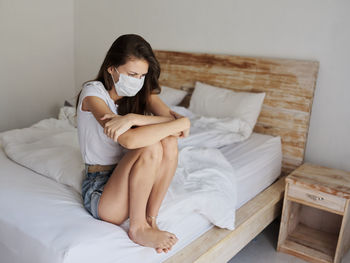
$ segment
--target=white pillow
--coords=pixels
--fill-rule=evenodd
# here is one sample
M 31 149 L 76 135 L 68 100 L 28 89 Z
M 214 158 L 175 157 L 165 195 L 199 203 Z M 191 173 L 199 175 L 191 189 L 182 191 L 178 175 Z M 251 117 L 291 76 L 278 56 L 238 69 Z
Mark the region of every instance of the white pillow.
M 61 120 L 68 120 L 71 125 L 75 127 L 77 127 L 77 120 L 76 111 L 75 107 L 69 106 L 64 106 L 62 107 L 61 107 L 59 112 L 58 119 Z
M 200 115 L 210 117 L 215 117 L 219 118 L 228 117 L 240 118 L 248 123 L 252 131 L 258 118 L 265 97 L 265 93 L 236 92 L 232 90 L 216 87 L 196 81 L 194 92 L 191 97 L 189 109 L 193 112 Z
M 164 103 L 168 105 L 169 107 L 178 105 L 184 98 L 187 94 L 187 92 L 179 89 L 170 88 L 165 86 L 162 86 L 161 89 L 161 93 L 159 94 L 158 95 Z
M 80 150 L 77 131 L 67 120 L 59 120 L 52 118 L 41 120 L 41 121 L 27 128 L 11 130 L 1 134 L 2 145 L 7 156 L 14 161 L 38 173 L 48 177 L 56 181 L 73 187 L 76 191 L 81 192 L 81 186 L 84 175 L 85 167 Z

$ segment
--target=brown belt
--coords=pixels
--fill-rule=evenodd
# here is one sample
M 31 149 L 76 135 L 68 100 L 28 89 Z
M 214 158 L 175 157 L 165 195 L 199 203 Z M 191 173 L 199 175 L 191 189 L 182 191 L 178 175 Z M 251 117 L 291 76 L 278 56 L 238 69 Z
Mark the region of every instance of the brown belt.
M 90 173 L 96 172 L 109 171 L 113 170 L 116 166 L 118 164 L 110 165 L 88 165 L 87 163 L 86 168 L 87 166 L 87 171 Z

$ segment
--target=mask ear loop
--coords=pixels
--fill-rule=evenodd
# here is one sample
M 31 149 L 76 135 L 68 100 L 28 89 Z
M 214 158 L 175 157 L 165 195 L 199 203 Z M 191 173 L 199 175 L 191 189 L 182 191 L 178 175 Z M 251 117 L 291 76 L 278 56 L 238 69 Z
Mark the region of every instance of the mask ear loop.
M 113 76 L 112 72 L 110 75 L 111 75 L 113 82 L 114 86 L 116 82 L 115 81 L 113 77 Z M 118 72 L 119 76 L 120 74 L 118 71 L 116 67 L 115 66 L 115 70 Z

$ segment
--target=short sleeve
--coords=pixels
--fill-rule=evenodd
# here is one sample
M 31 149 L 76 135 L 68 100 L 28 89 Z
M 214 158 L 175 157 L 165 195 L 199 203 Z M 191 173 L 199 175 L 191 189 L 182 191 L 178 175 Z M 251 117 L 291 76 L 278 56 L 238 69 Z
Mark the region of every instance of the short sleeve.
M 100 98 L 105 101 L 108 106 L 108 101 L 106 91 L 102 83 L 97 81 L 92 81 L 85 84 L 84 85 L 81 94 L 80 93 L 79 103 L 78 107 L 81 112 L 81 105 L 84 98 L 88 96 L 95 96 Z

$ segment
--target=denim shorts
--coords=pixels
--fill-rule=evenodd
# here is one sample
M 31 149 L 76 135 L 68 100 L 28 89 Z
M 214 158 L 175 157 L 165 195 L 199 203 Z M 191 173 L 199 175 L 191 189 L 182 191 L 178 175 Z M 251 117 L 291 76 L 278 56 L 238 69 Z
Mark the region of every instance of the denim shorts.
M 98 207 L 99 201 L 105 185 L 113 172 L 114 168 L 109 171 L 93 172 L 88 173 L 88 164 L 85 164 L 85 177 L 82 184 L 82 196 L 85 209 L 95 218 L 101 220 L 98 214 Z

